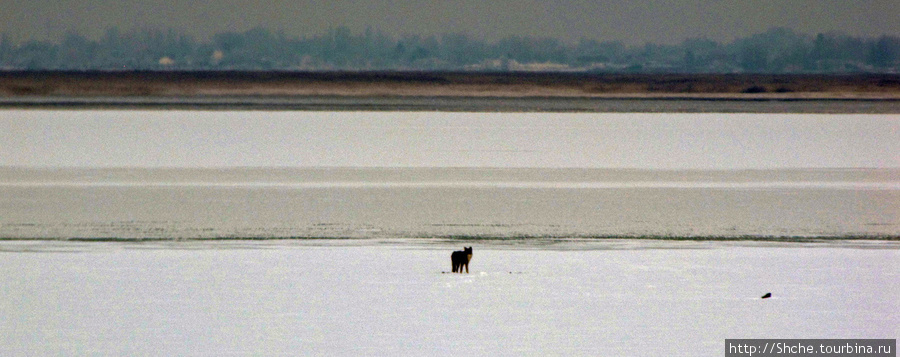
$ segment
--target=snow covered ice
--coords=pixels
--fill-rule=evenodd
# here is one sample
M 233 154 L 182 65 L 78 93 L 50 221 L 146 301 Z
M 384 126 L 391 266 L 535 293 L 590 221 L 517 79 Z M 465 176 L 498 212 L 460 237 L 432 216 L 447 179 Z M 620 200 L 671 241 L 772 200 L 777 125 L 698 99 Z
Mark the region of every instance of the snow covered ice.
M 26 241 L 0 242 L 0 268 L 7 272 L 0 282 L 9 292 L 0 304 L 0 354 L 7 356 L 32 355 L 410 355 L 647 355 L 720 356 L 725 338 L 881 338 L 899 335 L 900 247 L 896 243 L 867 241 L 814 243 L 740 242 L 694 242 L 607 240 L 454 241 L 413 239 L 365 240 L 328 240 L 108 243 Z M 475 246 L 469 274 L 450 274 L 450 253 L 466 244 Z M 764 292 L 773 292 L 772 299 L 759 299 Z

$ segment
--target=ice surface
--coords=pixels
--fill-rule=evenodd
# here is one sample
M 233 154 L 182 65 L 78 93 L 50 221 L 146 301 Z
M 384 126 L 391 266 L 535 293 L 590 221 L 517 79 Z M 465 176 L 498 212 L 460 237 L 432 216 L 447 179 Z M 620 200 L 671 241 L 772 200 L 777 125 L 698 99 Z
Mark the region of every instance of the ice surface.
M 896 115 L 846 115 L 462 113 L 111 111 L 37 111 L 7 111 L 0 115 L 0 165 L 0 355 L 207 355 L 455 355 L 722 356 L 725 338 L 896 338 L 900 329 L 900 245 L 900 183 Z M 471 274 L 450 274 L 450 252 L 474 245 Z M 729 241 L 574 239 L 594 236 L 684 238 L 711 236 L 751 240 Z M 770 237 L 831 237 L 818 243 L 757 242 Z M 120 168 L 174 166 L 182 168 Z
M 721 356 L 726 338 L 893 338 L 900 334 L 900 246 L 891 242 L 851 242 L 809 243 L 541 240 L 488 242 L 366 239 L 362 240 L 115 243 L 41 242 L 0 242 L 0 284 L 5 290 L 0 306 L 0 355 L 206 355 L 402 355 L 630 355 Z M 465 245 L 475 246 L 470 274 L 451 274 L 449 254 Z M 765 292 L 773 292 L 771 299 L 759 299 Z
M 556 113 L 303 111 L 79 110 L 0 110 L 0 140 L 4 145 L 0 155 L 0 165 L 50 167 L 490 167 L 698 169 L 835 168 L 859 167 L 892 168 L 900 167 L 900 141 L 896 140 L 900 124 L 900 114 L 786 114 L 724 113 Z

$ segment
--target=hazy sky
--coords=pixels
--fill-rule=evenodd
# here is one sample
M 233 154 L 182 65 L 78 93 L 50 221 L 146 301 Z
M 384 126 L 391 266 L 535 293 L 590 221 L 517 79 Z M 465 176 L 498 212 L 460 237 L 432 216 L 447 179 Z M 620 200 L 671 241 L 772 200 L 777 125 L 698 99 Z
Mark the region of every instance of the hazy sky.
M 65 111 L 13 110 L 0 112 L 0 166 L 71 166 L 94 167 L 127 166 L 223 167 L 250 166 L 441 167 L 570 167 L 691 169 L 900 167 L 899 115 L 746 114 L 608 114 L 375 112 L 329 112 Z
M 334 1 L 290 0 L 257 1 L 253 0 L 0 0 L 0 33 L 6 33 L 14 39 L 57 39 L 68 31 L 76 31 L 97 39 L 106 28 L 115 26 L 123 30 L 150 28 L 169 28 L 184 32 L 203 40 L 212 33 L 228 31 L 244 31 L 259 26 L 297 36 L 319 34 L 331 27 L 346 26 L 355 32 L 362 32 L 368 26 L 395 36 L 414 34 L 466 33 L 475 38 L 491 40 L 511 35 L 546 36 L 572 41 L 582 37 L 603 40 L 622 40 L 629 44 L 656 43 L 678 43 L 687 38 L 702 37 L 723 41 L 761 32 L 773 27 L 788 27 L 803 33 L 814 34 L 821 32 L 840 31 L 853 35 L 875 36 L 883 34 L 900 35 L 900 0 L 653 0 L 633 1 L 611 0 L 564 0 L 548 1 L 526 0 L 345 0 Z

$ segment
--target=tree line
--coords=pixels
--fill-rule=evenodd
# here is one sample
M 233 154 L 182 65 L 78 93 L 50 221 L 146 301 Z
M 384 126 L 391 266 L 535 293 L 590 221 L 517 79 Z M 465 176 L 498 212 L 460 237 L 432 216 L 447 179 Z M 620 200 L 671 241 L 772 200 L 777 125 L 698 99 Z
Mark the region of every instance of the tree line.
M 404 36 L 396 38 L 371 29 L 356 34 L 345 27 L 337 27 L 315 36 L 293 37 L 263 28 L 217 34 L 205 41 L 199 41 L 178 31 L 145 30 L 124 32 L 112 27 L 99 39 L 90 39 L 73 32 L 56 41 L 31 41 L 15 43 L 6 35 L 0 36 L 0 70 L 361 70 L 517 71 L 568 71 L 648 73 L 896 73 L 900 68 L 900 36 L 856 37 L 838 33 L 807 35 L 784 28 L 778 28 L 725 43 L 704 39 L 689 39 L 677 45 L 650 44 L 629 46 L 620 41 L 602 41 L 582 39 L 574 43 L 566 43 L 557 39 L 514 36 L 490 42 L 455 33 L 433 36 Z

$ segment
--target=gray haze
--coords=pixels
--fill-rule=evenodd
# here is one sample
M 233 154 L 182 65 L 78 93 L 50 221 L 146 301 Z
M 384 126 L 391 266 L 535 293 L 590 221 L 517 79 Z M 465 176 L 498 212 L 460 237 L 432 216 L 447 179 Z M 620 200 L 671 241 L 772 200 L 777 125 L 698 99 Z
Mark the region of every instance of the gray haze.
M 773 27 L 785 27 L 808 34 L 838 31 L 857 36 L 900 35 L 897 19 L 900 14 L 900 1 L 892 0 L 847 1 L 843 0 L 671 0 L 615 1 L 459 0 L 343 0 L 339 1 L 277 0 L 263 2 L 250 0 L 224 0 L 204 2 L 183 0 L 1 0 L 0 5 L 0 31 L 15 40 L 56 40 L 68 32 L 77 32 L 92 38 L 99 38 L 107 28 L 116 27 L 123 31 L 153 28 L 170 29 L 186 33 L 202 40 L 216 33 L 263 27 L 292 36 L 316 35 L 336 26 L 346 26 L 355 32 L 363 32 L 367 27 L 395 36 L 464 33 L 476 39 L 493 40 L 508 36 L 551 37 L 569 41 L 585 38 L 601 40 L 622 40 L 629 44 L 655 43 L 672 44 L 699 37 L 723 41 L 762 32 Z

